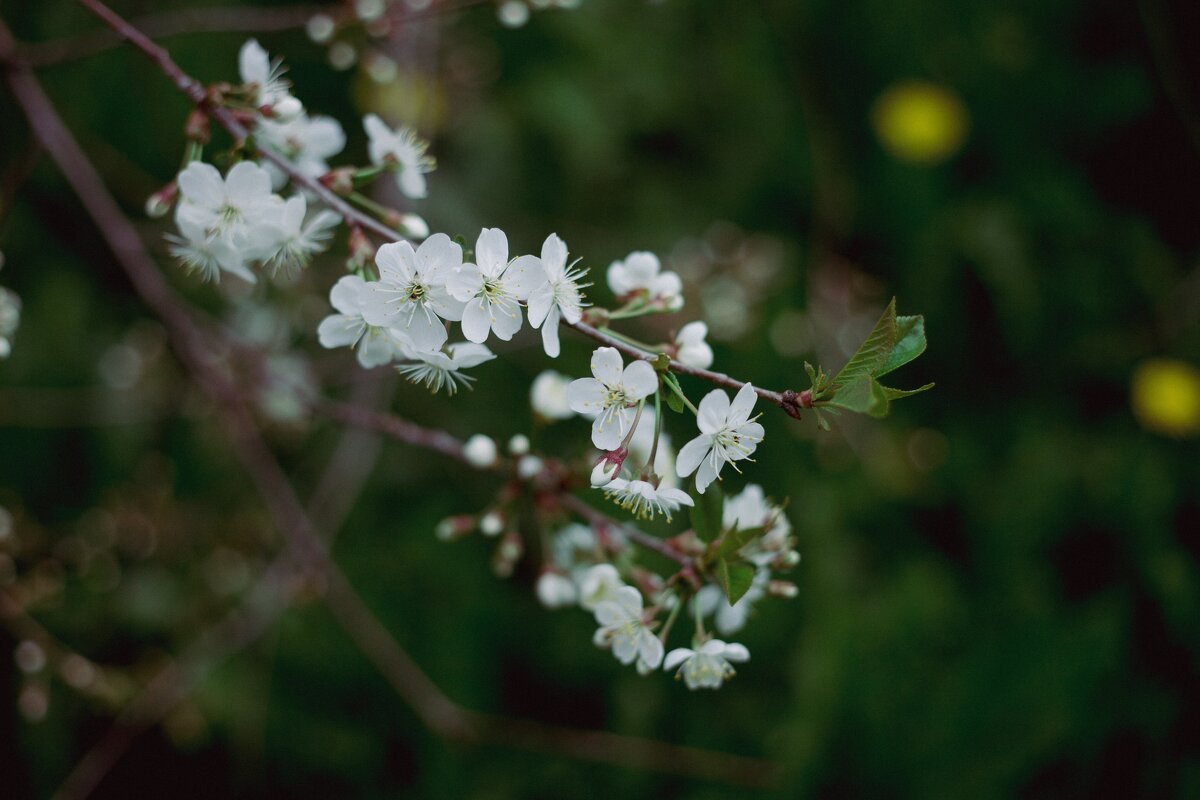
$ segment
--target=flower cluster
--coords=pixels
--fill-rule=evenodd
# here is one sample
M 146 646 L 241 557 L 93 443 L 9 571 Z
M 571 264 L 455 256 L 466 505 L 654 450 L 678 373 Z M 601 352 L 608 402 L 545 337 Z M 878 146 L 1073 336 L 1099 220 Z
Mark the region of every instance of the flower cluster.
M 386 207 L 359 190 L 387 175 L 406 199 L 425 198 L 434 162 L 412 128 L 393 129 L 373 113 L 364 118 L 369 165 L 330 167 L 345 145 L 344 131 L 332 118 L 309 114 L 292 93 L 281 65 L 252 40 L 241 49 L 239 85 L 213 87 L 209 94 L 244 120 L 271 157 L 256 163 L 239 144 L 225 173 L 199 159 L 207 136 L 189 121 L 189 161 L 173 183 L 150 199 L 155 212 L 174 206 L 178 234 L 169 236 L 171 251 L 190 269 L 214 281 L 225 272 L 255 282 L 255 264 L 277 275 L 301 269 L 326 248 L 342 221 L 348 226 L 346 271 L 328 291 L 332 310 L 315 328 L 323 348 L 351 348 L 363 369 L 391 366 L 410 381 L 452 395 L 475 382 L 468 370 L 497 358 L 488 344 L 513 342 L 526 326 L 539 331 L 545 356 L 560 356 L 560 328 L 569 326 L 601 343 L 591 353 L 588 376 L 542 371 L 531 384 L 530 401 L 539 426 L 583 418 L 590 426 L 591 456 L 565 459 L 533 450 L 532 433 L 511 435 L 504 458 L 495 439 L 474 434 L 455 451 L 469 466 L 508 477 L 492 504 L 479 513 L 451 516 L 436 528 L 438 537 L 450 542 L 476 531 L 495 542 L 492 570 L 507 578 L 528 551 L 543 554 L 535 595 L 549 609 L 578 605 L 595 617 L 595 644 L 641 672 L 674 671 L 690 689 L 717 688 L 734 675 L 734 664 L 749 660 L 747 647 L 721 639 L 741 630 L 761 599 L 797 596 L 797 585 L 779 577 L 799 564 L 796 539 L 782 509 L 755 483 L 726 498 L 720 481 L 750 463 L 766 433 L 754 409 L 761 395 L 795 417 L 803 409 L 837 408 L 882 416 L 893 399 L 915 393 L 881 386 L 876 379 L 919 355 L 926 345 L 920 317 L 897 317 L 892 303 L 867 341 L 891 343 L 859 353 L 835 376 L 808 366 L 811 390 L 773 393 L 708 370 L 715 362 L 707 322 L 693 318 L 643 341 L 617 323 L 680 312 L 686 304 L 685 280 L 650 251 L 635 251 L 609 264 L 604 278 L 612 304 L 592 306 L 587 272 L 557 233 L 546 236 L 537 254 L 514 252 L 503 229 L 484 227 L 468 250 L 465 239 L 431 231 L 422 218 Z M 286 354 L 264 365 L 282 390 L 263 400 L 279 419 L 301 417 L 317 384 L 301 360 Z M 5 351 L 16 319 L 15 295 L 0 293 L 0 345 Z M 571 492 L 589 486 L 629 520 L 620 520 L 584 505 Z M 693 620 L 691 646 L 666 650 L 671 631 L 681 617 Z M 680 378 L 716 383 L 695 405 Z M 688 517 L 691 526 L 668 537 L 644 525 L 673 524 L 677 515 Z M 386 4 L 379 0 L 377 12 L 357 6 L 363 23 L 387 22 Z M 681 416 L 682 448 L 673 449 L 669 411 Z M 673 565 L 667 572 L 639 562 L 642 550 Z M 309 212 L 315 198 L 339 210 Z M 570 510 L 588 520 L 588 527 L 563 519 Z M 390 241 L 372 242 L 381 231 Z

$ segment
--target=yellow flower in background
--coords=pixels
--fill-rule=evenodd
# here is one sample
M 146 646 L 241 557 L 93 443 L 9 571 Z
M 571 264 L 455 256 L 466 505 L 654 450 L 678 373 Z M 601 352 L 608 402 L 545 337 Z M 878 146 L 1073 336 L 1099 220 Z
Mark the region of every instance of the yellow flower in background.
M 927 82 L 910 81 L 893 85 L 883 92 L 873 106 L 871 117 L 876 133 L 884 147 L 896 158 L 919 164 L 935 164 L 946 160 L 959 150 L 965 139 L 969 122 L 967 110 L 958 96 L 946 88 Z
M 1200 370 L 1186 362 L 1165 358 L 1154 358 L 1139 365 L 1132 376 L 1131 401 L 1134 413 L 1142 425 L 1148 429 L 1167 435 L 1182 438 L 1200 433 Z

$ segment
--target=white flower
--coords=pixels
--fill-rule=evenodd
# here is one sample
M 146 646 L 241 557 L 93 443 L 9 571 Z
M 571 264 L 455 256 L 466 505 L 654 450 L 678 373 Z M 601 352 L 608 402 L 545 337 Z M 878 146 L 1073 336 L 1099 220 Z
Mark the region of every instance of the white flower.
M 510 454 L 516 456 L 521 456 L 527 454 L 530 449 L 531 443 L 528 437 L 523 434 L 516 434 L 510 438 L 506 448 Z
M 404 352 L 401 341 L 388 329 L 369 325 L 363 317 L 363 309 L 370 300 L 371 291 L 368 284 L 359 276 L 348 275 L 341 278 L 330 290 L 330 303 L 338 313 L 327 316 L 318 327 L 318 338 L 322 346 L 329 349 L 350 346 L 355 347 L 358 361 L 365 369 L 388 364 Z
M 765 595 L 770 573 L 766 570 L 761 569 L 756 572 L 752 585 L 743 596 L 734 604 L 728 603 L 725 593 L 720 587 L 710 584 L 701 588 L 694 597 L 693 601 L 702 616 L 713 616 L 715 626 L 721 634 L 728 635 L 740 631 L 745 625 L 756 603 Z
M 455 299 L 466 303 L 462 316 L 461 327 L 467 340 L 483 343 L 492 330 L 499 339 L 507 341 L 520 329 L 522 322 L 521 302 L 527 301 L 530 291 L 545 277 L 535 256 L 521 256 L 509 262 L 507 237 L 501 229 L 483 229 L 477 240 L 475 258 L 478 264 L 466 263 L 449 278 L 447 288 Z
M 537 597 L 544 606 L 551 609 L 561 608 L 572 604 L 576 601 L 577 593 L 575 585 L 571 579 L 561 573 L 546 569 L 540 576 L 536 586 Z
M 683 326 L 676 337 L 675 342 L 677 351 L 676 359 L 687 366 L 700 369 L 707 369 L 712 365 L 714 358 L 712 348 L 705 342 L 708 331 L 707 325 L 702 321 L 694 321 Z
M 533 455 L 528 454 L 519 458 L 517 465 L 517 474 L 520 479 L 525 480 L 530 480 L 542 472 L 544 468 L 544 463 L 542 459 Z
M 750 659 L 749 651 L 742 644 L 728 643 L 718 639 L 711 639 L 697 649 L 681 648 L 674 649 L 667 655 L 662 667 L 667 671 L 678 668 L 677 675 L 682 676 L 689 689 L 707 688 L 718 689 L 723 682 L 736 674 L 731 662 L 744 662 Z
M 607 281 L 610 288 L 618 298 L 624 298 L 639 292 L 645 292 L 647 300 L 661 302 L 672 310 L 676 310 L 683 305 L 682 283 L 678 275 L 671 271 L 661 272 L 661 265 L 657 256 L 651 252 L 638 251 L 629 254 L 623 261 L 614 261 L 608 268 Z
M 272 61 L 264 48 L 254 39 L 249 39 L 243 45 L 239 53 L 239 70 L 241 79 L 244 84 L 252 85 L 257 88 L 254 103 L 257 107 L 267 106 L 272 107 L 290 97 L 290 83 L 282 77 L 286 70 L 279 58 Z
M 471 388 L 470 384 L 476 380 L 462 371 L 495 358 L 494 354 L 484 345 L 463 342 L 450 344 L 442 350 L 434 351 L 418 350 L 402 345 L 401 352 L 411 362 L 398 365 L 397 370 L 413 383 L 422 383 L 434 393 L 446 389 L 448 395 L 454 395 L 460 387 Z
M 490 511 L 481 518 L 479 525 L 480 531 L 483 535 L 490 537 L 498 536 L 504 529 L 505 519 L 498 511 Z
M 21 303 L 19 296 L 15 292 L 0 286 L 0 359 L 7 358 L 11 352 L 13 338 L 19 326 L 20 319 Z
M 274 250 L 278 240 L 277 219 L 283 200 L 272 193 L 270 174 L 253 162 L 240 162 L 232 167 L 224 179 L 214 166 L 193 160 L 178 176 L 177 184 L 181 194 L 175 220 L 187 239 L 195 245 L 198 241 L 197 231 L 202 231 L 207 239 L 224 238 L 227 245 L 237 250 L 243 262 L 265 258 Z
M 187 271 L 198 274 L 204 281 L 219 281 L 222 270 L 235 275 L 250 283 L 255 283 L 257 279 L 247 266 L 244 256 L 228 236 L 210 236 L 203 227 L 178 216 L 176 222 L 182 236 L 166 234 L 169 252 L 179 260 Z
M 644 480 L 628 480 L 621 478 L 616 478 L 603 488 L 606 497 L 640 518 L 648 520 L 653 519 L 656 514 L 663 514 L 669 522 L 672 518 L 672 512 L 676 511 L 682 506 L 693 506 L 694 502 L 691 497 L 681 490 L 673 488 L 659 488 Z
M 590 363 L 594 378 L 583 378 L 573 381 L 567 388 L 568 403 L 573 411 L 595 417 L 592 428 L 592 442 L 599 449 L 609 451 L 618 449 L 635 417 L 634 405 L 657 390 L 658 378 L 652 366 L 647 361 L 637 360 L 622 369 L 622 360 L 618 351 L 611 347 L 599 347 L 594 352 Z
M 604 563 L 593 566 L 584 574 L 580 583 L 580 604 L 585 610 L 593 611 L 603 602 L 614 600 L 618 590 L 625 586 L 616 568 L 610 564 Z M 580 538 L 576 532 L 576 539 Z
M 457 321 L 461 319 L 464 304 L 451 298 L 446 288 L 446 282 L 462 262 L 462 248 L 440 232 L 428 238 L 416 250 L 406 241 L 385 244 L 380 247 L 375 258 L 382 280 L 373 284 L 374 298 L 363 311 L 369 324 L 397 329 L 408 337 L 415 348 L 434 352 L 446 342 L 447 334 L 442 319 Z
M 532 409 L 540 416 L 548 420 L 563 420 L 575 416 L 567 399 L 567 388 L 571 382 L 570 378 L 554 371 L 547 370 L 540 373 L 534 380 L 531 387 L 530 401 Z
M 631 664 L 637 659 L 639 670 L 656 668 L 663 660 L 663 644 L 649 629 L 643 619 L 643 598 L 636 588 L 624 586 L 616 590 L 612 599 L 606 599 L 595 606 L 594 615 L 599 628 L 593 639 L 598 646 L 611 648 L 616 658 L 623 664 Z
M 586 274 L 585 270 L 577 270 L 567 264 L 568 252 L 566 244 L 555 234 L 551 234 L 543 243 L 540 260 L 546 280 L 530 293 L 528 304 L 528 313 L 531 326 L 535 328 L 541 327 L 544 348 L 547 355 L 553 358 L 558 357 L 560 350 L 558 327 L 560 317 L 571 324 L 578 323 L 582 317 L 583 300 L 580 290 L 591 284 L 582 284 L 578 281 Z
M 300 173 L 312 178 L 318 178 L 329 170 L 328 159 L 341 152 L 345 144 L 345 134 L 339 122 L 330 116 L 308 116 L 302 113 L 292 119 L 284 121 L 267 118 L 260 119 L 256 132 L 261 141 L 290 160 Z M 288 175 L 272 162 L 264 161 L 262 166 L 271 174 L 273 187 L 277 190 L 286 184 Z
M 604 454 L 596 463 L 590 475 L 590 483 L 592 487 L 599 488 L 606 486 L 619 475 L 624 458 L 625 453 L 620 450 Z
M 278 211 L 277 227 L 278 239 L 277 248 L 266 260 L 266 265 L 276 273 L 289 274 L 307 266 L 313 256 L 324 251 L 333 235 L 333 229 L 340 224 L 340 216 L 334 212 L 326 209 L 318 212 L 305 223 L 307 201 L 303 194 L 297 194 L 286 201 Z
M 679 477 L 686 477 L 699 468 L 696 480 L 697 490 L 702 494 L 710 483 L 720 477 L 720 472 L 724 464 L 747 458 L 753 453 L 764 435 L 763 427 L 749 418 L 756 400 L 756 393 L 749 383 L 742 385 L 731 405 L 725 391 L 714 389 L 702 399 L 698 409 L 697 422 L 701 435 L 688 442 L 679 452 L 676 466 Z
M 757 565 L 764 566 L 789 549 L 791 527 L 781 508 L 768 500 L 761 486 L 750 483 L 738 494 L 726 498 L 723 511 L 723 527 L 747 530 L 760 527 L 766 529 L 766 533 L 740 551 L 741 555 Z
M 364 119 L 364 128 L 369 138 L 368 149 L 372 163 L 379 165 L 394 164 L 398 166 L 397 184 L 403 194 L 412 199 L 425 198 L 427 190 L 424 174 L 433 170 L 435 161 L 427 155 L 428 143 L 418 137 L 412 129 L 404 127 L 394 131 L 375 114 L 368 114 Z
M 465 459 L 473 466 L 480 468 L 487 468 L 492 466 L 496 463 L 497 455 L 497 447 L 495 442 L 488 436 L 481 434 L 475 434 L 466 441 L 463 451 Z

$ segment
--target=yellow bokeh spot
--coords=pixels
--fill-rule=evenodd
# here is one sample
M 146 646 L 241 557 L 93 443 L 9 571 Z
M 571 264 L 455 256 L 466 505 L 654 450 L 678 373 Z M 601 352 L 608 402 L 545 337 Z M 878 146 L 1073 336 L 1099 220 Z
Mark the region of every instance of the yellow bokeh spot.
M 945 88 L 931 83 L 911 81 L 890 86 L 876 101 L 872 110 L 872 120 L 876 133 L 884 147 L 893 155 L 902 160 L 922 164 L 935 164 L 946 160 L 957 152 L 965 140 L 969 122 L 967 110 L 957 95 Z
M 1131 399 L 1134 414 L 1145 428 L 1164 434 L 1182 438 L 1200 433 L 1200 370 L 1189 364 L 1175 359 L 1157 358 L 1142 362 L 1132 376 Z

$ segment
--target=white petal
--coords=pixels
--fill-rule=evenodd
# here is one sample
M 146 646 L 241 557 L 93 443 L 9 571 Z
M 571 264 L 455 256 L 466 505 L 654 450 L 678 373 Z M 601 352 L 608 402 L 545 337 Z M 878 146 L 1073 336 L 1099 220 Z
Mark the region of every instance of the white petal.
M 701 435 L 688 442 L 679 452 L 676 462 L 676 471 L 679 477 L 686 477 L 696 470 L 712 447 L 711 437 L 707 435 Z
M 532 292 L 540 286 L 547 285 L 545 274 L 542 269 L 540 259 L 531 255 L 524 255 L 516 258 L 508 266 L 504 273 L 503 284 L 518 300 L 525 301 L 529 299 Z
M 728 396 L 721 389 L 713 389 L 701 401 L 698 407 L 698 412 L 697 422 L 699 430 L 707 434 L 712 434 L 724 427 L 730 406 Z
M 424 199 L 427 194 L 427 183 L 424 174 L 414 168 L 406 167 L 397 175 L 397 184 L 404 195 L 412 199 Z
M 226 178 L 226 189 L 229 195 L 240 200 L 260 198 L 270 195 L 271 191 L 271 181 L 269 173 L 255 163 L 247 161 L 242 161 L 232 167 Z
M 612 626 L 619 625 L 625 622 L 629 617 L 622 606 L 612 600 L 606 600 L 597 604 L 594 610 L 594 616 L 597 623 L 604 626 Z
M 319 341 L 322 346 L 329 349 L 347 346 L 354 344 L 362 333 L 363 325 L 361 319 L 351 317 L 341 314 L 335 314 L 326 317 L 320 324 L 317 331 Z
M 554 233 L 551 233 L 544 242 L 541 251 L 541 260 L 546 276 L 552 281 L 562 276 L 565 269 L 568 252 L 566 243 Z
M 621 385 L 622 371 L 622 360 L 618 351 L 611 347 L 599 347 L 593 351 L 590 363 L 590 368 L 596 379 L 606 386 L 615 387 Z
M 419 273 L 432 284 L 445 284 L 455 269 L 462 265 L 462 248 L 443 233 L 436 233 L 421 243 L 416 252 L 416 260 Z
M 747 383 L 740 388 L 729 408 L 729 412 L 727 418 L 731 426 L 735 426 L 747 420 L 752 412 L 757 396 L 753 386 Z
M 411 280 L 416 272 L 417 264 L 415 252 L 408 241 L 382 244 L 376 253 L 375 260 L 380 272 L 381 278 L 393 283 L 404 284 Z
M 359 314 L 366 287 L 366 283 L 360 276 L 348 275 L 341 278 L 330 290 L 330 301 L 332 306 L 342 314 L 353 315 Z
M 627 366 L 622 374 L 621 381 L 628 399 L 632 401 L 641 399 L 652 395 L 658 388 L 658 377 L 653 367 L 647 362 L 643 360 L 637 360 Z
M 437 316 L 425 313 L 423 309 L 414 309 L 406 324 L 398 327 L 410 337 L 415 347 L 422 350 L 434 351 L 440 349 L 447 339 L 447 333 L 444 325 Z
M 522 314 L 520 306 L 515 303 L 511 303 L 504 307 L 494 304 L 490 307 L 493 318 L 491 323 L 493 330 L 498 338 L 508 341 L 519 331 L 522 325 Z
M 617 449 L 620 445 L 624 436 L 619 420 L 624 410 L 612 415 L 602 414 L 594 420 L 592 426 L 591 439 L 594 445 L 600 450 L 609 451 Z
M 697 472 L 696 480 L 697 490 L 702 495 L 708 486 L 719 477 L 720 468 L 725 462 L 721 461 L 714 467 L 712 458 L 705 458 L 701 463 Z
M 483 228 L 477 239 L 475 257 L 483 274 L 489 277 L 497 277 L 503 272 L 508 262 L 508 243 L 505 233 L 497 228 Z
M 491 329 L 489 304 L 485 298 L 480 297 L 468 301 L 462 315 L 461 326 L 464 336 L 473 343 L 481 343 L 486 340 Z
M 641 661 L 645 662 L 648 667 L 655 670 L 663 660 L 663 645 L 661 641 L 649 631 L 643 630 L 639 638 L 639 654 Z
M 466 263 L 454 271 L 447 280 L 446 287 L 451 296 L 460 301 L 467 301 L 479 294 L 483 287 L 484 279 L 480 269 L 476 264 Z
M 669 652 L 665 657 L 663 664 L 663 669 L 667 671 L 674 669 L 684 662 L 694 654 L 693 650 L 686 648 L 676 648 Z
M 592 414 L 599 414 L 603 409 L 607 391 L 603 384 L 593 378 L 582 378 L 571 382 L 568 386 L 566 392 L 567 401 L 570 408 L 577 413 Z
M 193 160 L 177 177 L 177 186 L 185 199 L 214 210 L 224 202 L 224 185 L 218 169 L 209 164 Z
M 560 354 L 559 331 L 558 329 L 559 313 L 557 305 L 552 305 L 546 315 L 545 320 L 542 326 L 542 334 L 544 349 L 547 356 L 555 358 Z
M 744 662 L 749 660 L 750 656 L 748 649 L 743 645 L 736 643 L 730 643 L 725 646 L 723 656 L 728 661 Z
M 705 341 L 708 331 L 706 323 L 702 321 L 693 321 L 683 326 L 676 337 L 676 341 L 681 344 L 696 345 Z
M 496 357 L 486 346 L 474 343 L 456 343 L 449 346 L 450 353 L 455 369 L 467 369 L 492 360 Z

